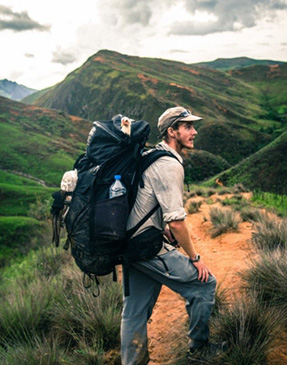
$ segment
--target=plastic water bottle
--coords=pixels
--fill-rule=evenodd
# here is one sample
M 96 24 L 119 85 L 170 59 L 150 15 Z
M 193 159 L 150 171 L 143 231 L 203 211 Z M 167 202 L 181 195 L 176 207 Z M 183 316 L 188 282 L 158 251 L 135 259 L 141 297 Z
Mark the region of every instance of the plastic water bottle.
M 115 175 L 114 178 L 115 180 L 111 186 L 109 190 L 109 197 L 110 199 L 115 197 L 123 195 L 126 193 L 126 189 L 122 182 L 121 181 L 121 175 Z

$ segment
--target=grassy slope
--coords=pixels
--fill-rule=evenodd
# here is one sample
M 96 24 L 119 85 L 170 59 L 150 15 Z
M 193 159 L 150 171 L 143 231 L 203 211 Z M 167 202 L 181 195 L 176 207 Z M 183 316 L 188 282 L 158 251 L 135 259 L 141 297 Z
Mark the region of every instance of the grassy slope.
M 44 234 L 44 225 L 38 220 L 47 216 L 51 202 L 51 194 L 58 188 L 64 171 L 71 169 L 76 156 L 83 152 L 88 132 L 91 127 L 91 123 L 79 118 L 69 116 L 61 112 L 34 107 L 0 97 L 0 120 L 1 124 L 0 143 L 0 196 L 1 204 L 0 227 L 1 233 L 0 246 L 1 250 L 0 261 L 0 267 L 7 258 L 27 251 L 28 247 L 32 247 L 36 238 Z
M 287 64 L 283 64 L 277 65 L 266 66 L 260 65 L 229 72 L 232 76 L 237 78 L 254 86 L 261 92 L 261 104 L 262 108 L 265 112 L 261 115 L 259 115 L 259 118 L 264 119 L 266 117 L 277 121 L 280 128 L 279 133 L 287 128 L 287 76 Z
M 91 123 L 79 118 L 69 116 L 62 112 L 29 106 L 24 104 L 0 97 L 0 119 L 1 123 L 0 146 L 0 152 L 1 168 L 10 171 L 17 171 L 31 175 L 35 178 L 43 180 L 49 185 L 58 185 L 64 170 L 72 168 L 74 160 L 79 153 L 84 150 L 88 132 L 91 127 Z
M 214 184 L 215 180 L 218 179 L 225 185 L 231 186 L 240 182 L 250 189 L 260 189 L 263 191 L 281 194 L 287 194 L 287 166 L 286 161 L 287 139 L 287 132 L 282 134 L 282 135 L 253 155 L 249 157 L 237 165 L 209 180 L 206 184 L 209 185 Z

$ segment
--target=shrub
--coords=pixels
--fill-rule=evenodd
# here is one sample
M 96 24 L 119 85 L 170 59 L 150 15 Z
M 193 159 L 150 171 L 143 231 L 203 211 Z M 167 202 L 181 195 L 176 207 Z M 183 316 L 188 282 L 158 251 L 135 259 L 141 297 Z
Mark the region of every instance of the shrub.
M 87 345 L 91 346 L 96 343 L 103 346 L 105 350 L 115 347 L 119 345 L 120 325 L 120 318 L 122 302 L 120 288 L 118 284 L 113 282 L 110 276 L 102 278 L 101 283 L 101 292 L 99 297 L 95 298 L 91 292 L 87 292 L 83 287 L 82 278 L 82 273 L 77 269 L 68 269 L 63 277 L 65 288 L 60 295 L 60 299 L 56 304 L 54 308 L 53 325 L 54 332 L 57 336 L 59 342 L 63 344 L 70 343 L 78 345 L 84 341 Z
M 215 194 L 216 194 L 216 190 L 214 189 L 208 189 L 206 195 L 207 193 L 207 197 L 209 197 Z
M 261 253 L 260 257 L 252 262 L 252 266 L 240 274 L 243 280 L 243 287 L 249 292 L 255 292 L 258 302 L 265 306 L 273 307 L 282 311 L 282 316 L 287 326 L 287 251 L 285 251 L 278 249 Z
M 52 203 L 52 200 L 50 199 L 42 200 L 38 197 L 37 199 L 36 197 L 36 202 L 31 204 L 30 205 L 28 213 L 29 216 L 34 218 L 38 220 L 46 220 L 50 218 L 50 211 Z
M 40 335 L 47 332 L 49 328 L 51 320 L 51 314 L 52 308 L 57 297 L 56 293 L 59 292 L 59 287 L 57 287 L 57 283 L 50 281 L 43 281 L 39 278 L 36 278 L 29 286 L 29 288 L 15 283 L 14 282 L 13 289 L 5 298 L 2 298 L 2 303 L 0 309 L 0 343 L 8 342 L 9 343 L 17 342 L 28 343 L 36 335 Z
M 25 265 L 19 264 L 13 264 L 19 268 L 12 270 L 12 276 L 7 274 L 8 268 L 2 271 L 6 273 L 0 287 L 1 302 L 0 311 L 0 362 L 4 364 L 19 364 L 21 357 L 28 364 L 55 364 L 59 363 L 80 364 L 119 364 L 120 320 L 122 304 L 121 288 L 118 284 L 113 282 L 111 276 L 105 277 L 101 280 L 101 293 L 99 297 L 95 298 L 83 288 L 82 274 L 76 266 L 70 263 L 65 252 L 58 255 L 54 251 L 42 250 L 31 256 Z
M 254 230 L 252 233 L 252 241 L 258 249 L 263 250 L 271 250 L 279 248 L 283 249 L 287 249 L 287 219 L 280 219 L 274 214 L 266 213 L 261 215 L 258 222 L 256 222 L 254 226 Z
M 212 315 L 217 315 L 224 310 L 229 303 L 228 294 L 228 289 L 224 288 L 222 285 L 222 283 L 219 283 L 216 288 L 215 295 L 215 303 L 213 308 Z
M 248 192 L 248 188 L 247 190 L 243 185 L 244 184 L 235 184 L 233 187 L 233 192 L 236 193 Z
M 0 360 L 1 364 L 5 365 L 20 364 L 39 365 L 62 364 L 73 364 L 72 359 L 68 355 L 67 350 L 59 347 L 55 340 L 46 339 L 42 339 L 38 336 L 34 336 L 28 343 L 17 342 L 12 345 L 7 345 L 5 349 L 0 347 Z
M 194 199 L 190 201 L 188 207 L 188 213 L 191 214 L 199 212 L 201 205 L 202 205 L 202 201 Z
M 243 196 L 239 194 L 235 194 L 237 195 L 233 195 L 231 198 L 227 198 L 225 199 L 220 201 L 223 206 L 231 206 L 236 210 L 240 210 L 240 211 L 249 204 L 247 200 L 242 197 Z
M 232 194 L 230 193 L 232 193 L 231 189 L 225 188 L 223 188 L 219 190 L 218 195 Z
M 213 225 L 211 236 L 214 238 L 224 233 L 232 231 L 237 231 L 240 220 L 238 214 L 237 214 L 233 211 L 230 209 L 222 209 L 215 207 L 214 208 L 210 208 L 209 215 L 210 213 L 210 219 Z
M 257 300 L 252 296 L 246 297 L 234 298 L 232 306 L 226 306 L 220 315 L 211 318 L 211 327 L 213 340 L 218 341 L 228 340 L 229 350 L 225 353 L 216 358 L 207 357 L 200 362 L 203 364 L 224 365 L 222 364 L 242 365 L 267 364 L 267 355 L 277 347 L 281 346 L 278 340 L 282 331 L 280 324 L 280 317 L 277 311 L 264 308 L 258 304 Z
M 262 214 L 260 210 L 255 208 L 246 206 L 245 208 L 244 206 L 240 212 L 241 217 L 243 221 L 247 221 L 258 222 L 261 218 Z

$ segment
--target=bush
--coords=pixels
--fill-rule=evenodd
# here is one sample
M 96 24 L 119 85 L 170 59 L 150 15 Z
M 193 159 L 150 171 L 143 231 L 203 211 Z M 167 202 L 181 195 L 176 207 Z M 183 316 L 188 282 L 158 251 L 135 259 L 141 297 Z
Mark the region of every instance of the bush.
M 199 212 L 200 208 L 202 204 L 202 201 L 193 199 L 193 200 L 190 201 L 188 207 L 188 213 L 191 214 Z
M 249 190 L 244 187 L 243 184 L 235 184 L 233 187 L 233 192 L 236 194 L 244 192 L 248 192 Z
M 254 230 L 252 233 L 252 241 L 258 249 L 263 250 L 271 250 L 279 248 L 283 249 L 287 249 L 287 219 L 280 219 L 274 214 L 266 213 L 261 215 L 258 222 L 256 222 L 254 226 Z
M 207 197 L 209 197 L 215 194 L 216 194 L 217 191 L 214 189 L 208 189 L 207 192 Z
M 94 298 L 91 293 L 84 289 L 82 281 L 83 277 L 81 271 L 69 260 L 66 252 L 57 253 L 44 249 L 35 253 L 19 264 L 13 264 L 18 268 L 5 268 L 0 290 L 1 299 L 0 314 L 0 362 L 4 364 L 17 364 L 23 362 L 27 364 L 51 364 L 64 363 L 85 365 L 90 364 L 119 364 L 120 320 L 122 306 L 121 289 L 119 284 L 113 282 L 110 275 L 101 279 L 101 293 L 98 298 Z
M 228 289 L 224 288 L 222 285 L 222 283 L 219 283 L 216 288 L 215 295 L 215 303 L 213 308 L 212 315 L 218 315 L 229 305 L 229 301 L 228 297 L 229 297 L 228 293 Z
M 237 231 L 240 220 L 238 214 L 237 214 L 233 211 L 230 209 L 222 209 L 215 207 L 214 208 L 210 208 L 209 215 L 210 213 L 210 219 L 214 227 L 212 230 L 211 236 L 214 238 L 224 233 L 232 231 Z
M 43 201 L 39 198 L 37 198 L 35 203 L 30 204 L 29 210 L 28 213 L 29 216 L 34 218 L 38 220 L 47 220 L 49 219 L 51 215 L 50 211 L 52 203 L 52 199 L 47 199 Z
M 232 194 L 230 193 L 232 193 L 231 189 L 227 188 L 223 188 L 219 190 L 218 195 Z
M 243 207 L 241 211 L 240 212 L 241 217 L 243 221 L 246 221 L 257 222 L 262 218 L 262 214 L 260 210 L 252 207 Z
M 287 255 L 287 251 L 278 250 L 263 252 L 258 259 L 253 261 L 252 266 L 241 274 L 243 281 L 243 288 L 250 292 L 254 292 L 259 303 L 265 306 L 273 307 L 282 311 L 282 318 L 287 327 Z
M 118 346 L 120 341 L 120 321 L 122 301 L 120 288 L 117 283 L 113 283 L 111 277 L 102 278 L 101 283 L 101 292 L 99 297 L 95 298 L 91 292 L 87 292 L 83 287 L 82 278 L 82 273 L 77 270 L 69 270 L 65 273 L 64 280 L 64 284 L 67 289 L 60 294 L 60 299 L 56 304 L 54 308 L 53 325 L 53 330 L 59 342 L 64 345 L 68 343 L 75 345 L 85 342 L 89 347 L 95 344 L 102 345 L 105 350 L 107 350 Z M 69 289 L 72 289 L 72 296 Z
M 38 336 L 34 336 L 28 343 L 17 342 L 12 345 L 8 345 L 5 349 L 0 347 L 0 360 L 1 364 L 5 365 L 22 364 L 37 365 L 64 364 L 76 364 L 76 362 L 72 362 L 72 358 L 68 356 L 68 354 L 66 350 L 58 346 L 55 340 L 46 339 L 42 339 Z
M 242 365 L 267 364 L 267 357 L 270 352 L 280 345 L 278 339 L 281 334 L 282 328 L 280 325 L 280 316 L 277 311 L 268 309 L 262 307 L 253 296 L 246 297 L 234 298 L 232 306 L 226 306 L 220 315 L 211 318 L 211 328 L 213 340 L 218 341 L 228 340 L 229 346 L 229 350 L 225 353 L 216 358 L 207 357 L 201 361 L 202 364 L 219 365 L 227 364 L 232 365 Z

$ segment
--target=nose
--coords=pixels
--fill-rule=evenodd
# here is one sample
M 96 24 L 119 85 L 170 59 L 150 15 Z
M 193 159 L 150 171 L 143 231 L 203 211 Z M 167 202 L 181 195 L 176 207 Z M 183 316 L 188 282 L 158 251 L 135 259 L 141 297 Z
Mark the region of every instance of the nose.
M 193 126 L 192 131 L 193 136 L 194 135 L 197 135 L 198 134 L 195 128 Z

